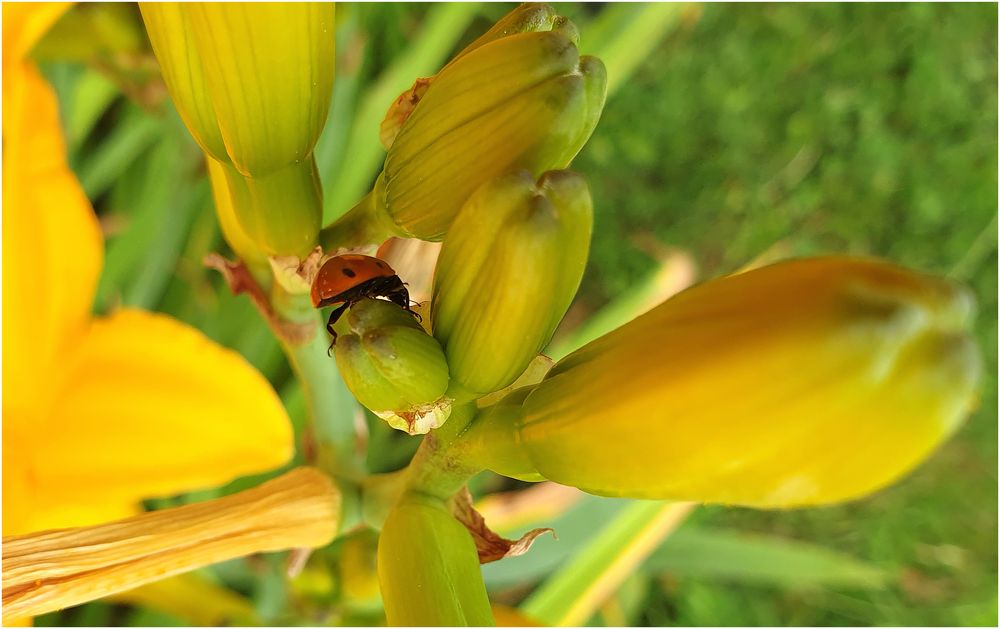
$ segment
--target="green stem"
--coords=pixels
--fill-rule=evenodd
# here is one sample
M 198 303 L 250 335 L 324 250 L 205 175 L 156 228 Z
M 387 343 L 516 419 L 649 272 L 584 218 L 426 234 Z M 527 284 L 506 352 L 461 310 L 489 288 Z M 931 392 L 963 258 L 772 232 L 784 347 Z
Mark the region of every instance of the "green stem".
M 334 360 L 327 355 L 329 341 L 320 313 L 313 309 L 306 296 L 283 293 L 276 282 L 272 300 L 276 311 L 283 319 L 297 323 L 310 323 L 315 326 L 315 332 L 308 341 L 298 344 L 282 339 L 282 347 L 296 376 L 303 388 L 309 412 L 315 445 L 315 465 L 336 480 L 343 495 L 343 515 L 341 521 L 341 530 L 349 529 L 361 520 L 360 485 L 366 475 L 365 456 L 362 439 L 356 431 L 354 423 L 356 406 L 351 395 L 341 379 Z
M 324 251 L 331 253 L 335 252 L 339 249 L 352 249 L 373 244 L 379 244 L 395 234 L 390 219 L 379 212 L 375 205 L 375 190 L 369 193 L 349 211 L 334 222 L 320 231 L 319 241 Z
M 454 407 L 451 415 L 444 425 L 426 436 L 410 464 L 405 492 L 415 492 L 446 500 L 456 493 L 474 475 L 484 468 L 468 460 L 468 443 L 458 438 L 475 416 L 477 409 L 473 402 Z

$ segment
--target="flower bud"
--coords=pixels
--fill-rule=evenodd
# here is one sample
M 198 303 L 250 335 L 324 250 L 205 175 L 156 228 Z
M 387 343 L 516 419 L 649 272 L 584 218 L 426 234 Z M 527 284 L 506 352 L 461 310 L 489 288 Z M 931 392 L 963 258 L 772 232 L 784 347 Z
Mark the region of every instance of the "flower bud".
M 239 171 L 255 177 L 272 174 L 290 165 L 304 162 L 311 153 L 325 122 L 331 98 L 335 64 L 333 3 L 295 3 L 291 4 L 219 3 L 206 2 L 189 5 L 190 23 L 199 51 L 205 77 L 228 154 Z
M 334 11 L 332 3 L 298 3 L 285 6 L 271 3 L 234 3 L 142 4 L 144 20 L 169 89 L 188 128 L 208 155 L 235 168 L 227 177 L 244 176 L 249 193 L 248 203 L 233 204 L 242 229 L 269 255 L 305 255 L 316 242 L 321 215 L 320 186 L 312 151 L 328 113 L 334 73 Z
M 372 200 L 376 214 L 386 215 L 398 235 L 439 241 L 466 200 L 482 184 L 511 169 L 526 169 L 536 176 L 547 170 L 566 167 L 590 136 L 603 108 L 606 80 L 603 64 L 595 58 L 580 58 L 575 42 L 575 29 L 569 21 L 555 19 L 556 31 L 526 32 L 493 39 L 463 54 L 436 75 L 392 142 Z
M 424 434 L 444 423 L 450 414 L 451 403 L 444 395 L 449 383 L 448 366 L 441 348 L 437 341 L 423 330 L 411 315 L 388 301 L 367 299 L 353 305 L 338 327 L 335 351 L 338 368 L 347 386 L 360 402 L 395 428 L 414 434 Z
M 830 257 L 784 262 L 698 285 L 564 358 L 526 397 L 519 413 L 483 414 L 487 424 L 494 414 L 511 427 L 480 426 L 479 435 L 519 443 L 526 460 L 507 467 L 538 470 L 546 478 L 602 495 L 701 501 L 769 508 L 821 504 L 859 497 L 890 483 L 914 467 L 961 424 L 973 404 L 981 367 L 979 354 L 966 332 L 973 303 L 968 291 L 946 281 L 873 260 Z M 483 442 L 484 456 L 511 448 Z
M 442 248 L 435 276 L 432 306 L 432 329 L 447 355 L 453 383 L 470 393 L 485 394 L 502 388 L 515 380 L 550 339 L 571 302 L 581 280 L 587 258 L 592 227 L 592 203 L 584 178 L 567 170 L 545 173 L 536 184 L 529 172 L 520 171 L 487 183 L 470 198 L 456 219 Z
M 154 53 L 159 63 L 162 76 L 177 110 L 188 129 L 203 151 L 216 160 L 229 163 L 229 158 L 216 117 L 215 110 L 207 85 L 198 49 L 192 40 L 192 28 L 190 22 L 190 5 L 177 2 L 141 2 L 139 6 Z
M 467 46 L 450 61 L 445 68 L 453 64 L 461 57 L 485 44 L 500 38 L 524 32 L 550 30 L 566 18 L 558 17 L 551 5 L 536 3 L 522 3 L 501 19 L 485 33 Z M 390 107 L 380 127 L 380 140 L 386 150 L 390 148 L 400 129 L 437 75 L 433 77 L 418 78 L 412 86 L 398 97 Z
M 482 577 L 476 547 L 468 531 L 434 499 L 412 496 L 405 496 L 389 515 L 383 526 L 378 545 L 378 573 L 388 624 L 394 626 L 492 626 L 494 622 Z

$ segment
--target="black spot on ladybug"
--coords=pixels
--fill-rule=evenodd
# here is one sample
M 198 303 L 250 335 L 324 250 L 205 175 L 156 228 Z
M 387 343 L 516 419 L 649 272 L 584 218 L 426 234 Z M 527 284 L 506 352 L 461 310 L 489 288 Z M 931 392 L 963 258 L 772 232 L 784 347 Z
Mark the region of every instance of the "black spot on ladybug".
M 342 273 L 346 276 L 352 278 L 356 276 L 356 273 L 352 270 L 348 268 L 345 267 L 341 269 Z

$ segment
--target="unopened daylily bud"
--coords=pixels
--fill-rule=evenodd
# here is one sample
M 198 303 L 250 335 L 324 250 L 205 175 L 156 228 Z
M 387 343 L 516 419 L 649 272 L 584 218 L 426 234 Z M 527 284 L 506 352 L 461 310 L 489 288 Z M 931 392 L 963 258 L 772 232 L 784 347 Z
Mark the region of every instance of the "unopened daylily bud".
M 692 500 L 770 508 L 829 503 L 862 496 L 892 482 L 915 466 L 957 429 L 974 403 L 982 363 L 967 331 L 973 302 L 967 290 L 946 281 L 873 260 L 831 257 L 784 262 L 698 285 L 561 360 L 525 399 L 519 415 L 498 414 L 511 428 L 479 426 L 495 440 L 516 440 L 533 467 L 548 479 L 603 495 Z M 482 442 L 484 457 L 492 451 Z
M 520 171 L 487 183 L 470 198 L 456 219 L 442 248 L 435 275 L 431 328 L 446 352 L 453 382 L 469 393 L 482 394 L 493 392 L 513 382 L 550 339 L 571 302 L 581 280 L 587 258 L 592 227 L 592 205 L 587 185 L 581 176 L 568 171 L 547 172 L 536 183 L 529 172 Z
M 567 20 L 554 20 L 555 30 L 520 33 L 494 39 L 464 54 L 437 74 L 391 144 L 382 173 L 370 197 L 342 219 L 345 225 L 358 218 L 353 213 L 372 215 L 366 220 L 381 222 L 395 235 L 440 241 L 461 207 L 480 185 L 512 169 L 524 169 L 537 176 L 550 169 L 565 168 L 591 135 L 603 108 L 606 80 L 604 66 L 598 59 L 578 56 L 575 27 Z
M 248 266 L 254 270 L 267 269 L 267 258 L 239 222 L 235 209 L 237 205 L 249 203 L 249 193 L 244 179 L 240 177 L 227 177 L 225 169 L 232 169 L 231 165 L 220 162 L 208 157 L 206 162 L 212 189 L 217 218 L 225 239 L 232 249 Z
M 339 370 L 347 386 L 360 402 L 395 428 L 414 434 L 424 434 L 444 423 L 450 414 L 451 401 L 444 397 L 449 381 L 448 366 L 439 343 L 422 328 L 410 314 L 388 301 L 367 299 L 353 305 L 339 327 L 335 347 L 335 354 Z
M 468 53 L 494 40 L 519 33 L 535 31 L 552 30 L 554 23 L 559 24 L 556 20 L 566 20 L 556 15 L 555 11 L 550 5 L 538 3 L 523 3 L 502 18 L 485 33 L 471 43 L 448 62 L 446 68 Z M 390 148 L 398 132 L 437 76 L 418 78 L 412 86 L 400 95 L 389 109 L 380 127 L 380 139 L 386 150 Z
M 250 202 L 235 206 L 236 215 L 245 232 L 270 255 L 305 255 L 316 242 L 321 214 L 320 186 L 312 152 L 328 113 L 334 74 L 334 12 L 333 3 L 231 3 L 143 4 L 143 16 L 169 89 L 186 124 L 205 151 L 216 160 L 232 164 L 235 170 L 226 176 L 245 176 Z
M 200 52 L 205 77 L 228 154 L 237 168 L 244 174 L 257 177 L 272 174 L 290 165 L 306 162 L 325 123 L 332 91 L 335 62 L 333 3 L 204 3 L 190 4 L 190 24 Z
M 195 44 L 190 19 L 190 5 L 176 2 L 141 2 L 139 6 L 153 50 L 156 56 L 165 83 L 178 112 L 188 129 L 204 152 L 216 160 L 224 162 L 230 161 L 216 117 L 215 109 L 207 86 L 198 48 Z
M 443 506 L 432 499 L 408 495 L 392 510 L 382 528 L 378 546 L 378 573 L 388 624 L 394 626 L 492 626 L 494 622 L 482 577 L 476 547 L 468 531 Z

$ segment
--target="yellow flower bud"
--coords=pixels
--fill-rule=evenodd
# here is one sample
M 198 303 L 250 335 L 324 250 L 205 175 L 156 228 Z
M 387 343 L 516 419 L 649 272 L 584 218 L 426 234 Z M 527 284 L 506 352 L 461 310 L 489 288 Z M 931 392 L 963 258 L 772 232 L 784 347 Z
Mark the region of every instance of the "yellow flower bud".
M 604 104 L 606 77 L 603 65 L 597 58 L 579 57 L 572 24 L 561 20 L 561 27 L 553 31 L 521 33 L 489 41 L 457 59 L 436 76 L 392 143 L 384 167 L 370 201 L 377 216 L 385 216 L 395 234 L 429 240 L 441 240 L 458 211 L 476 188 L 511 169 L 526 169 L 536 176 L 547 170 L 566 167 L 592 133 Z
M 378 575 L 389 626 L 492 626 L 494 622 L 482 577 L 476 547 L 468 531 L 437 502 L 432 499 L 413 495 L 404 497 L 389 515 L 382 529 L 378 546 Z
M 248 203 L 233 204 L 241 228 L 269 255 L 305 255 L 316 243 L 321 216 L 320 185 L 312 152 L 328 113 L 334 74 L 334 12 L 333 3 L 224 3 L 142 4 L 143 16 L 169 89 L 186 124 L 204 150 L 214 158 L 235 167 L 226 177 L 243 176 L 247 182 L 236 185 L 249 189 Z
M 519 415 L 484 413 L 478 436 L 519 442 L 524 461 L 510 456 L 511 448 L 482 441 L 483 457 L 499 451 L 512 460 L 498 463 L 513 469 L 535 469 L 547 478 L 597 494 L 701 501 L 771 508 L 829 503 L 862 496 L 890 483 L 914 467 L 958 427 L 974 403 L 981 366 L 978 351 L 966 333 L 973 302 L 967 291 L 946 281 L 873 260 L 830 257 L 784 262 L 698 285 L 561 360 L 525 399 Z M 509 427 L 488 426 L 491 415 L 505 420 Z
M 536 183 L 530 173 L 522 170 L 485 184 L 468 200 L 454 223 L 442 247 L 435 276 L 432 306 L 432 329 L 445 350 L 454 384 L 477 395 L 493 392 L 513 382 L 547 343 L 569 306 L 581 280 L 587 258 L 592 227 L 592 203 L 584 178 L 569 171 L 549 171 Z
M 346 385 L 360 402 L 395 428 L 414 434 L 424 434 L 444 423 L 450 414 L 451 401 L 443 397 L 449 382 L 448 367 L 440 345 L 433 337 L 426 333 L 411 315 L 388 301 L 367 299 L 354 305 L 342 320 L 348 331 L 338 334 L 335 346 L 337 364 Z
M 229 158 L 217 120 L 213 103 L 207 87 L 198 48 L 194 45 L 190 19 L 190 5 L 176 2 L 141 2 L 139 6 L 154 53 L 159 63 L 162 76 L 178 112 L 188 129 L 199 145 L 209 156 L 219 161 L 228 162 Z
M 205 3 L 192 3 L 188 9 L 192 35 L 196 39 L 207 84 L 227 151 L 235 166 L 246 175 L 257 176 L 269 175 L 290 165 L 306 162 L 325 123 L 332 92 L 335 52 L 333 3 Z
M 566 20 L 556 15 L 554 9 L 547 4 L 531 3 L 523 3 L 502 18 L 485 33 L 467 46 L 448 63 L 445 68 L 455 63 L 459 58 L 489 42 L 518 33 L 533 31 L 551 30 L 555 26 Z M 412 86 L 398 97 L 390 107 L 380 127 L 380 140 L 385 148 L 389 149 L 400 129 L 437 75 L 427 78 L 418 78 Z

